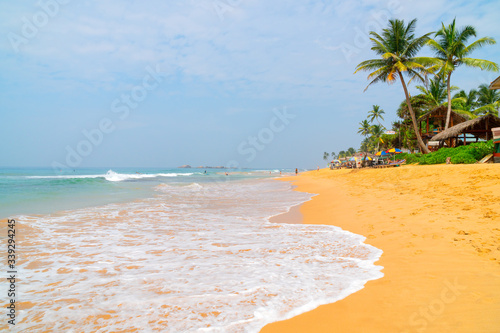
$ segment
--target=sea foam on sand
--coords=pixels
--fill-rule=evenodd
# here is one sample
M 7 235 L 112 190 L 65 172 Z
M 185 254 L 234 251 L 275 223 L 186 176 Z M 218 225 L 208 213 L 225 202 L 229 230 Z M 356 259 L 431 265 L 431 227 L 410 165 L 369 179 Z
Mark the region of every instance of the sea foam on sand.
M 23 263 L 19 265 L 19 310 L 15 331 L 42 331 L 107 332 L 135 328 L 141 331 L 257 332 L 267 323 L 291 317 L 326 303 L 332 303 L 362 288 L 367 281 L 382 277 L 381 267 L 374 265 L 383 251 L 363 243 L 364 237 L 331 226 L 269 223 L 268 218 L 310 199 L 312 195 L 293 191 L 290 184 L 271 180 L 246 181 L 157 186 L 158 196 L 150 199 L 65 212 L 46 217 L 22 216 L 17 219 L 23 236 L 19 251 Z M 2 294 L 7 285 L 2 280 Z

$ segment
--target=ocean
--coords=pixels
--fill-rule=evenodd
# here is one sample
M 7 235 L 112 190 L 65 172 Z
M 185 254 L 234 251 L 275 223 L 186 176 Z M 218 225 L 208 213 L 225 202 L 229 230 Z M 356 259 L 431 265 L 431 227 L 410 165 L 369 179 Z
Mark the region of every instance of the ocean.
M 337 301 L 362 288 L 367 281 L 382 277 L 381 267 L 374 265 L 382 251 L 364 243 L 365 238 L 332 226 L 277 223 L 269 223 L 269 219 L 311 199 L 315 194 L 294 191 L 291 184 L 273 179 L 280 176 L 280 170 L 248 170 L 232 171 L 226 176 L 223 170 L 204 169 L 87 169 L 68 174 L 56 174 L 50 169 L 3 169 L 0 173 L 0 216 L 16 219 L 16 325 L 8 328 L 18 332 L 40 331 L 93 332 L 135 331 L 186 332 L 257 332 L 268 323 L 288 318 L 313 309 L 320 305 Z M 0 283 L 0 294 L 7 295 L 10 283 L 3 278 Z M 2 247 L 7 248 L 7 229 L 2 225 Z M 282 170 L 282 174 L 292 174 L 291 170 Z M 5 328 L 7 323 L 5 319 L 0 326 Z M 6 302 L 2 306 L 7 315 Z

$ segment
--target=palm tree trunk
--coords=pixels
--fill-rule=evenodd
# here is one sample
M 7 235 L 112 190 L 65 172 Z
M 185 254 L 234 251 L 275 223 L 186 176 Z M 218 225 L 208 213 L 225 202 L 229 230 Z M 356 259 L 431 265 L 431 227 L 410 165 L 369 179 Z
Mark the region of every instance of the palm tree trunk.
M 448 100 L 447 113 L 445 126 L 445 130 L 448 129 L 450 123 L 451 113 L 451 107 L 452 109 L 451 100 L 451 89 L 450 85 L 451 73 L 452 72 L 448 73 L 447 82 L 447 92 Z
M 402 83 L 405 94 L 407 104 L 412 120 L 412 122 L 417 141 L 421 149 L 425 154 L 430 153 L 429 149 L 427 148 L 422 139 L 418 130 L 417 122 L 416 119 L 415 114 L 412 108 L 406 84 L 405 83 L 404 79 L 401 72 L 398 71 L 398 74 Z

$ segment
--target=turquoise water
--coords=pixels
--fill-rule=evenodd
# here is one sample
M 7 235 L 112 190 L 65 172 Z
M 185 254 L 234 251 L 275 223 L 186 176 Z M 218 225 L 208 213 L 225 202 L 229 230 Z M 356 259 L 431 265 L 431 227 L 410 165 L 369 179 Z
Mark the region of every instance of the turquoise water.
M 202 169 L 135 168 L 95 168 L 77 169 L 70 173 L 56 172 L 50 168 L 0 168 L 0 218 L 14 217 L 21 214 L 46 214 L 64 210 L 83 208 L 105 204 L 131 201 L 137 199 L 150 197 L 155 195 L 154 187 L 160 184 L 184 184 L 214 182 L 224 182 L 252 178 L 265 178 L 279 175 L 280 170 L 250 170 L 228 171 L 229 175 L 227 177 L 224 170 L 214 169 Z

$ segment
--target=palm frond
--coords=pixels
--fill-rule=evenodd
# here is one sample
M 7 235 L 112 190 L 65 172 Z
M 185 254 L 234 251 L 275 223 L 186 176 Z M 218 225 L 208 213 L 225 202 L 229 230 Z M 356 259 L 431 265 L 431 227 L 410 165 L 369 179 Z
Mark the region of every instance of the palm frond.
M 492 45 L 496 44 L 496 43 L 495 39 L 488 37 L 484 37 L 475 41 L 468 46 L 464 48 L 463 53 L 465 55 L 472 53 L 474 50 L 482 47 L 486 45 Z
M 472 119 L 477 118 L 477 115 L 469 111 L 460 109 L 455 109 L 454 107 L 453 111 L 463 116 L 465 116 L 469 119 Z
M 441 45 L 436 41 L 433 39 L 429 39 L 427 42 L 427 44 L 431 49 L 435 51 L 436 55 L 437 55 L 443 58 L 446 58 L 446 53 L 445 49 L 443 49 L 442 45 Z
M 354 74 L 358 72 L 359 71 L 367 71 L 379 68 L 387 65 L 386 61 L 382 59 L 370 59 L 372 60 L 368 60 L 364 61 L 357 65 L 356 69 L 354 73 Z
M 491 61 L 479 59 L 469 58 L 462 58 L 461 61 L 464 64 L 469 67 L 474 67 L 489 71 L 495 71 L 495 72 L 499 71 L 499 65 Z

